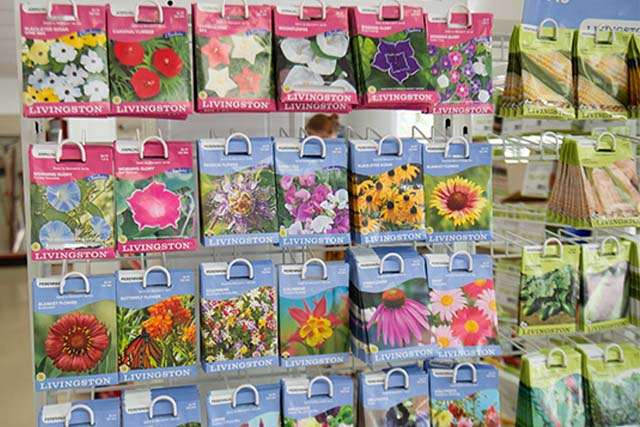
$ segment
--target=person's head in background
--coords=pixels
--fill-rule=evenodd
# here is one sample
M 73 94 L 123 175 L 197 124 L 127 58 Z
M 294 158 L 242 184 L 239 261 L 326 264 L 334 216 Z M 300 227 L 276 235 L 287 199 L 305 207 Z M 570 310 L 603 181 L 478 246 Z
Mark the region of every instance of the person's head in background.
M 307 135 L 317 136 L 324 139 L 329 139 L 336 138 L 340 130 L 339 116 L 336 114 L 327 115 L 323 114 L 316 114 L 308 120 L 305 129 Z

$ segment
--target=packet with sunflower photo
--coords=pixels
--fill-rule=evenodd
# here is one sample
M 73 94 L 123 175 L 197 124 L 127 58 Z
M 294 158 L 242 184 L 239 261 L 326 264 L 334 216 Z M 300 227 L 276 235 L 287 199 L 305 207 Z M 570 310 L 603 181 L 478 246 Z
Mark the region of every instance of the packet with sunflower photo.
M 159 389 L 136 389 L 124 391 L 122 399 L 122 427 L 201 427 L 200 395 L 196 385 Z
M 109 65 L 109 76 L 111 88 L 111 107 L 113 115 L 159 118 L 185 119 L 192 112 L 191 49 L 188 35 L 189 19 L 187 9 L 178 7 L 163 7 L 154 2 L 147 5 L 139 1 L 135 8 L 127 7 L 123 8 L 110 4 L 107 8 Z
M 472 241 L 476 242 L 492 240 L 492 149 L 490 144 L 470 143 L 465 137 L 453 137 L 443 146 L 436 147 L 432 144 L 425 144 L 423 151 L 423 165 L 425 196 L 427 233 L 426 239 L 428 243 Z
M 349 345 L 349 265 L 344 262 L 326 262 L 315 258 L 299 265 L 280 265 L 278 282 L 279 302 L 279 325 L 281 366 L 287 368 L 346 363 L 350 360 Z
M 200 265 L 200 340 L 203 369 L 208 373 L 261 368 L 279 366 L 277 316 L 278 308 L 275 269 L 272 261 L 250 261 L 240 258 L 229 263 L 223 262 L 204 263 Z
M 115 281 L 112 275 L 106 276 L 86 276 L 77 272 L 71 272 L 61 277 L 35 278 L 32 284 L 34 357 L 35 367 L 35 387 L 37 392 L 64 389 L 116 385 L 118 381 L 117 369 Z
M 360 244 L 376 244 L 401 242 L 424 241 L 427 236 L 425 226 L 425 216 L 421 145 L 416 139 L 403 139 L 391 136 L 387 136 L 379 140 L 350 140 L 349 174 L 350 200 L 353 229 L 353 240 Z
M 208 423 L 208 427 L 280 427 L 280 403 L 281 385 L 277 383 L 259 385 L 245 384 L 233 389 L 215 390 L 208 393 L 206 403 Z
M 283 418 L 282 427 L 317 426 L 327 425 L 332 426 L 353 427 L 355 423 L 354 394 L 354 384 L 351 376 L 319 376 L 310 378 L 303 377 L 299 378 L 289 378 L 282 380 L 282 406 Z
M 48 7 L 20 4 L 22 56 L 23 112 L 24 117 L 66 117 L 105 116 L 110 113 L 108 67 L 107 62 L 105 5 L 78 5 L 62 1 L 58 4 L 50 1 Z
M 181 269 L 168 270 L 160 266 L 154 266 L 144 270 L 124 270 L 116 272 L 117 294 L 117 322 L 119 378 L 121 382 L 146 381 L 161 378 L 189 377 L 196 374 L 196 349 L 195 276 L 193 271 Z
M 115 257 L 115 216 L 113 162 L 113 150 L 110 146 L 86 145 L 70 140 L 63 140 L 58 145 L 48 144 L 37 144 L 29 146 L 31 236 L 30 240 L 31 258 L 38 261 L 50 260 L 83 259 L 102 259 Z
M 90 425 L 94 427 L 120 427 L 120 399 L 116 398 L 110 398 L 106 399 L 101 399 L 63 403 L 46 405 L 41 408 L 38 419 L 38 427 L 67 427 L 71 425 Z
M 160 137 L 151 137 L 142 141 L 120 140 L 114 143 L 116 206 L 117 221 L 118 253 L 125 254 L 148 252 L 160 252 L 191 251 L 197 248 L 197 208 L 195 192 L 193 145 L 189 142 L 166 142 Z

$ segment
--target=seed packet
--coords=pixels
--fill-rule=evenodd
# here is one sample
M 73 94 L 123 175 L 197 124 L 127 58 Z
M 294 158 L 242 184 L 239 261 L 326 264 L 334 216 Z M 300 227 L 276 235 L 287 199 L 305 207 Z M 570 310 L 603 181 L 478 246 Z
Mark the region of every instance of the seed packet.
M 122 400 L 122 427 L 156 426 L 161 427 L 201 427 L 200 398 L 196 385 L 187 386 L 159 389 L 128 390 L 124 392 Z
M 638 118 L 640 110 L 640 36 L 634 35 L 631 38 L 628 56 L 629 80 L 629 100 L 628 107 L 631 118 Z
M 106 116 L 110 113 L 109 92 L 109 83 L 107 69 L 106 28 L 105 9 L 104 5 L 78 5 L 61 1 L 59 5 L 49 1 L 48 8 L 20 4 L 22 58 L 22 78 L 23 116 L 28 117 L 59 117 Z
M 630 239 L 631 243 L 631 250 L 629 270 L 627 279 L 630 295 L 630 309 L 629 307 L 630 322 L 636 326 L 640 326 L 640 242 L 636 238 Z
M 315 135 L 302 140 L 294 139 L 276 139 L 275 146 L 276 186 L 278 203 L 277 208 L 280 231 L 280 245 L 287 246 L 349 245 L 350 241 L 349 200 L 347 189 L 347 147 L 344 140 L 332 139 L 323 140 Z
M 553 425 L 568 427 L 586 427 L 583 385 L 581 373 L 582 358 L 580 352 L 568 347 L 547 349 L 522 356 L 519 390 L 517 406 L 517 425 L 524 427 L 543 427 Z
M 350 43 L 348 9 L 344 7 L 326 7 L 323 2 L 321 7 L 305 7 L 303 2 L 299 7 L 277 6 L 274 12 L 274 22 L 276 65 L 276 81 L 280 111 L 316 111 L 349 112 L 352 106 L 358 103 Z
M 423 165 L 427 232 L 427 243 L 471 241 L 485 241 L 493 239 L 492 224 L 492 149 L 490 144 L 471 144 L 463 137 L 450 139 L 444 147 L 434 148 L 430 145 L 425 144 L 423 150 Z
M 380 7 L 360 6 L 353 8 L 353 21 L 352 30 L 355 39 L 356 65 L 359 77 L 359 91 L 361 102 L 365 107 L 374 108 L 425 110 L 436 104 L 439 96 L 431 80 L 431 72 L 433 65 L 433 60 L 427 49 L 425 24 L 422 7 L 396 6 L 384 6 Z
M 286 367 L 300 367 L 316 365 L 333 365 L 349 362 L 349 265 L 344 262 L 325 262 L 317 258 L 309 260 L 302 265 L 279 265 L 279 321 L 281 366 Z
M 276 206 L 275 174 L 273 155 L 273 140 L 269 138 L 249 138 L 242 134 L 235 134 L 226 139 L 198 140 L 199 183 L 201 206 L 202 241 L 205 246 L 231 246 L 263 244 L 277 244 L 279 240 Z
M 500 103 L 499 116 L 503 118 L 517 117 L 518 108 L 521 104 L 522 98 L 521 70 L 519 46 L 520 30 L 520 26 L 515 26 L 510 39 L 508 55 L 508 61 L 507 72 L 505 81 L 505 85 Z
M 60 404 L 55 404 L 43 406 L 40 411 L 38 421 L 38 427 L 67 427 L 71 425 L 90 425 L 96 427 L 120 427 L 120 400 L 117 398 L 103 399 L 72 402 Z
M 460 427 L 465 426 L 500 427 L 501 423 L 500 412 L 499 385 L 498 371 L 493 365 L 483 364 L 460 363 L 442 368 L 432 364 L 429 370 L 431 397 L 431 419 L 434 427 L 441 427 L 454 425 Z
M 277 366 L 279 361 L 278 354 L 277 298 L 275 271 L 272 261 L 248 261 L 244 259 L 237 259 L 229 263 L 220 262 L 200 264 L 200 298 L 201 358 L 205 372 L 215 372 L 250 369 Z
M 192 143 L 186 142 L 166 142 L 160 138 L 153 137 L 142 141 L 116 141 L 114 145 L 116 203 L 118 239 L 118 252 L 122 254 L 149 252 L 191 251 L 197 249 L 196 224 L 197 209 L 193 165 Z
M 383 247 L 375 248 L 355 247 L 348 250 L 347 257 L 350 267 L 350 311 L 351 351 L 353 355 L 368 364 L 384 363 L 400 360 L 425 359 L 434 356 L 437 345 L 434 332 L 429 321 L 431 313 L 424 261 L 412 247 Z
M 432 111 L 436 114 L 493 114 L 492 57 L 492 37 L 493 15 L 486 13 L 472 13 L 464 6 L 459 9 L 466 9 L 466 13 L 453 13 L 453 8 L 447 18 L 436 18 L 425 15 L 429 56 L 434 56 L 434 62 L 430 72 L 441 99 Z
M 64 389 L 114 385 L 118 383 L 117 373 L 115 284 L 112 276 L 94 276 L 88 277 L 77 272 L 71 272 L 62 277 L 36 278 L 32 283 L 34 358 L 35 366 L 36 392 Z
M 246 6 L 227 5 L 223 1 L 221 5 L 192 4 L 194 40 L 195 82 L 197 97 L 196 110 L 203 113 L 218 112 L 268 112 L 275 111 L 276 105 L 273 83 L 272 24 L 272 11 L 270 6 Z
M 580 345 L 576 348 L 582 353 L 583 368 L 582 373 L 584 379 L 585 395 L 585 402 L 587 414 L 587 424 L 592 427 L 607 427 L 640 425 L 640 414 L 637 410 L 637 403 L 640 396 L 640 350 L 634 346 L 627 344 L 589 345 Z
M 346 427 L 354 427 L 354 413 L 353 402 L 354 390 L 353 381 L 350 376 L 318 376 L 313 378 L 290 378 L 282 381 L 282 393 L 283 427 L 326 425 L 334 425 Z
M 30 185 L 31 239 L 30 247 L 32 260 L 99 259 L 115 257 L 115 219 L 113 165 L 113 149 L 107 146 L 83 145 L 67 139 L 58 145 L 40 144 L 29 147 Z
M 426 237 L 423 177 L 421 165 L 421 144 L 415 139 L 402 139 L 388 136 L 378 141 L 372 140 L 350 140 L 349 178 L 353 231 L 353 240 L 360 244 L 373 244 L 418 241 L 424 241 Z
M 429 377 L 425 371 L 415 366 L 387 369 L 382 372 L 361 373 L 358 377 L 359 409 L 360 426 L 365 427 L 412 426 L 430 427 L 429 390 Z
M 158 265 L 145 270 L 117 271 L 117 310 L 119 378 L 121 382 L 152 380 L 162 378 L 176 378 L 196 375 L 195 273 L 190 270 L 168 270 Z
M 631 251 L 631 243 L 625 240 L 621 241 L 613 237 L 609 237 L 599 244 L 587 244 L 582 246 L 581 262 L 582 268 L 582 283 L 579 312 L 580 328 L 586 332 L 594 332 L 627 326 L 629 322 L 629 285 L 627 281 Z
M 231 390 L 212 391 L 208 394 L 207 403 L 208 427 L 236 427 L 240 426 L 253 427 L 280 427 L 280 394 L 281 388 L 280 384 L 255 385 L 245 384 Z
M 134 9 L 129 8 L 122 10 L 111 4 L 107 9 L 109 60 L 109 74 L 111 89 L 112 114 L 119 115 L 158 118 L 171 118 L 184 119 L 192 112 L 191 55 L 188 33 L 188 14 L 186 8 L 174 7 L 163 7 L 152 1 L 151 6 L 138 3 Z
M 437 357 L 448 358 L 463 358 L 498 355 L 501 353 L 498 341 L 498 316 L 493 277 L 493 266 L 491 257 L 487 255 L 471 255 L 467 252 L 461 251 L 451 255 L 431 254 L 425 255 L 432 314 L 430 321 L 434 328 L 438 346 Z
M 529 246 L 523 247 L 520 282 L 518 325 L 518 334 L 522 336 L 529 335 L 544 335 L 567 334 L 576 332 L 577 309 L 580 285 L 580 245 L 564 245 L 557 239 L 548 239 L 542 246 Z

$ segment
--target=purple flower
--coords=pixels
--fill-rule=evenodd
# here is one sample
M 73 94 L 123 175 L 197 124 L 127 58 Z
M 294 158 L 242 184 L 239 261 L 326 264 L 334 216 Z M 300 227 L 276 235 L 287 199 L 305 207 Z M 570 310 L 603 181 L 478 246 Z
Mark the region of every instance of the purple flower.
M 428 52 L 430 56 L 436 56 L 438 52 L 438 48 L 437 47 L 433 45 L 429 45 L 428 48 Z
M 491 79 L 488 83 L 486 90 L 488 91 L 491 96 L 492 92 L 492 82 Z
M 463 45 L 462 52 L 468 56 L 471 57 L 474 55 L 477 49 L 477 45 L 475 41 L 471 40 L 467 44 Z
M 441 100 L 444 101 L 448 101 L 453 95 L 453 89 L 448 89 L 448 90 L 441 94 Z
M 462 64 L 463 60 L 462 54 L 459 52 L 455 51 L 450 53 L 449 54 L 448 56 L 450 60 L 453 67 L 453 68 L 457 68 L 458 67 Z
M 452 70 L 450 73 L 450 82 L 453 83 L 458 83 L 460 80 L 460 74 L 458 71 Z
M 387 72 L 392 79 L 401 84 L 407 79 L 421 70 L 422 68 L 415 58 L 415 52 L 409 39 L 401 41 L 395 43 L 391 43 L 384 40 L 380 41 L 377 52 L 371 65 L 375 68 L 381 71 Z
M 296 201 L 296 190 L 294 186 L 292 186 L 286 191 L 285 196 L 285 203 L 291 205 L 295 203 Z
M 471 62 L 467 62 L 462 68 L 462 74 L 469 79 L 473 78 L 474 77 L 476 73 L 473 69 L 473 63 Z
M 471 83 L 470 90 L 472 94 L 476 94 L 482 89 L 482 85 L 479 79 L 474 79 Z
M 437 64 L 434 64 L 431 70 L 431 72 L 434 77 L 439 75 L 441 70 L 439 64 L 435 63 Z
M 311 194 L 308 190 L 304 189 L 299 189 L 295 194 L 295 198 L 304 202 L 305 201 L 309 200 L 311 198 Z
M 448 56 L 442 56 L 440 59 L 440 65 L 444 68 L 442 69 L 450 70 L 452 66 L 451 60 L 450 60 Z
M 347 210 L 345 210 L 335 217 L 333 224 L 333 227 L 330 232 L 333 233 L 346 233 L 350 231 L 349 215 Z
M 286 191 L 287 189 L 288 191 L 291 186 L 294 178 L 292 177 L 286 176 L 282 176 L 280 184 L 282 189 Z
M 456 93 L 460 98 L 465 99 L 469 94 L 469 87 L 465 84 L 459 83 L 456 88 Z
M 292 213 L 294 217 L 294 222 L 301 221 L 307 221 L 313 218 L 315 214 L 316 210 L 313 204 L 309 202 L 306 202 L 301 204 L 296 208 L 293 209 Z
M 302 186 L 306 186 L 310 187 L 314 185 L 316 181 L 316 175 L 313 173 L 299 177 L 299 181 Z

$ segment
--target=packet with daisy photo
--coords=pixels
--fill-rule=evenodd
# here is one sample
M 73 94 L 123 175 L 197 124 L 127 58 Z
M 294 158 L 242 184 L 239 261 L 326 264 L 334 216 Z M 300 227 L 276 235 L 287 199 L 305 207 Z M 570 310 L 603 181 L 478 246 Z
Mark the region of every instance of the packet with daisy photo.
M 20 4 L 22 56 L 21 62 L 22 68 L 23 116 L 28 117 L 66 117 L 105 116 L 110 114 L 105 5 L 77 5 L 73 2 L 54 3 L 50 0 L 48 7 Z

